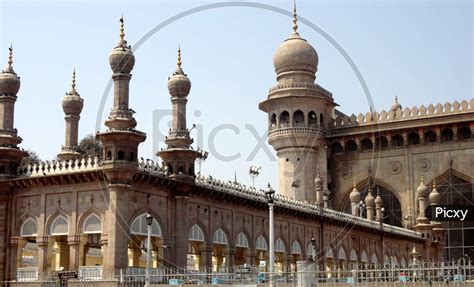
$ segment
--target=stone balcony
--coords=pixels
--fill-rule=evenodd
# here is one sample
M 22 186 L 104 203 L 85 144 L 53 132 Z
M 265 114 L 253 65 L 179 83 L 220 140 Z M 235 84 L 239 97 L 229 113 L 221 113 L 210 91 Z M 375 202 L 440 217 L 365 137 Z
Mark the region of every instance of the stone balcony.
M 326 134 L 322 127 L 318 126 L 313 126 L 305 127 L 304 125 L 298 126 L 291 126 L 288 124 L 281 124 L 280 127 L 270 127 L 268 134 L 269 142 L 279 137 L 300 136 L 310 136 L 321 137 Z

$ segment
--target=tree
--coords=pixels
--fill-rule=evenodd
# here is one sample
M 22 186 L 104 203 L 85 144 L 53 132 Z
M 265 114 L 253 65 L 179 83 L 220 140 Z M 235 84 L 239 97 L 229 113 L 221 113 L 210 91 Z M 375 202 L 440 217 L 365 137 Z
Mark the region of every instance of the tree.
M 80 140 L 79 145 L 79 153 L 84 157 L 92 157 L 92 158 L 96 156 L 99 158 L 103 157 L 102 156 L 102 145 L 100 141 L 96 139 L 94 135 L 90 134 Z
M 27 156 L 21 160 L 20 166 L 21 165 L 26 165 L 30 164 L 32 165 L 37 164 L 41 162 L 41 159 L 40 159 L 38 154 L 35 152 L 31 150 L 27 150 Z

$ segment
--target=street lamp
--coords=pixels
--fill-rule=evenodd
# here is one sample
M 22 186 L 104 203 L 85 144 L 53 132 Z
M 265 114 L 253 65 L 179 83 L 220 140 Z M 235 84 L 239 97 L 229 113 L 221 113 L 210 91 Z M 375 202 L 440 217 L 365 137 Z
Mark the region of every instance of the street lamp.
M 366 207 L 365 203 L 363 203 L 365 202 L 361 200 L 358 205 L 359 205 L 359 217 L 361 218 L 363 217 L 363 213 Z
M 312 250 L 312 258 L 313 262 L 316 262 L 316 240 L 313 236 L 310 241 L 311 242 Z
M 269 209 L 269 262 L 270 283 L 272 283 L 272 277 L 274 270 L 274 225 L 273 210 L 275 195 L 275 191 L 271 187 L 269 182 L 268 185 L 265 195 L 268 203 Z
M 205 151 L 198 147 L 196 153 L 197 153 L 197 157 L 196 159 L 198 163 L 199 167 L 199 175 L 201 175 L 201 168 L 202 162 L 206 160 L 208 158 L 209 152 Z
M 147 230 L 147 244 L 146 249 L 147 247 L 146 267 L 146 272 L 145 277 L 146 275 L 145 281 L 146 279 L 145 287 L 149 287 L 150 285 L 150 267 L 151 247 L 151 226 L 153 222 L 153 218 L 151 214 L 147 212 L 146 216 Z

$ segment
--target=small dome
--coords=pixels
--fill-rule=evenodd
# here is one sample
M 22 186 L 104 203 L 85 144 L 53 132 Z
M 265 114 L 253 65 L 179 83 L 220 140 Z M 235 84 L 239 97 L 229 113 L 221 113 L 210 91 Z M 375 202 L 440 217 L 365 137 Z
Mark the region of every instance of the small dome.
M 15 95 L 18 93 L 20 86 L 20 79 L 14 71 L 12 65 L 13 62 L 12 57 L 12 49 L 10 46 L 9 51 L 9 59 L 7 64 L 5 68 L 0 75 L 0 95 Z
M 420 184 L 417 189 L 417 195 L 420 197 L 427 197 L 429 193 L 429 189 L 424 183 L 423 175 L 422 174 Z
M 190 91 L 191 85 L 191 81 L 183 71 L 181 67 L 181 51 L 179 47 L 178 52 L 177 68 L 173 75 L 169 77 L 168 82 L 168 88 L 169 92 L 172 96 L 181 97 L 187 97 Z
M 376 206 L 381 206 L 383 205 L 383 201 L 379 194 L 378 193 L 374 201 Z
M 436 187 L 433 187 L 433 188 L 430 194 L 429 193 L 429 198 L 431 205 L 438 205 L 440 201 L 441 197 L 441 194 L 437 191 Z
M 121 30 L 119 43 L 117 45 L 112 51 L 109 57 L 109 62 L 112 69 L 114 73 L 118 73 L 129 74 L 132 70 L 134 66 L 135 62 L 135 58 L 132 51 L 130 47 L 125 39 L 124 26 L 124 22 L 123 18 L 120 19 L 121 25 Z
M 374 204 L 374 197 L 372 195 L 371 191 L 369 190 L 366 196 L 364 201 L 365 201 L 366 206 L 373 206 Z
M 317 173 L 317 174 L 314 180 L 315 186 L 317 187 L 321 187 L 323 186 L 323 182 L 324 182 L 322 177 L 320 176 L 320 172 L 318 168 Z
M 304 39 L 300 37 L 298 33 L 293 33 L 291 37 L 281 44 L 277 49 L 273 59 L 274 67 L 276 74 L 279 75 L 287 72 L 300 71 L 308 72 L 314 75 L 316 73 L 318 64 L 318 55 L 315 49 Z
M 401 110 L 402 108 L 401 104 L 398 102 L 398 98 L 396 96 L 394 102 L 395 103 L 393 103 L 391 108 L 390 111 L 394 112 L 398 110 Z
M 76 74 L 74 69 L 72 81 L 70 93 L 68 91 L 62 101 L 62 104 L 63 110 L 66 115 L 71 114 L 77 114 L 77 115 L 81 113 L 83 106 L 83 100 L 78 93 L 75 88 L 76 86 Z
M 357 190 L 355 186 L 354 187 L 351 193 L 350 194 L 350 202 L 355 203 L 359 203 L 361 199 L 361 195 L 359 191 Z

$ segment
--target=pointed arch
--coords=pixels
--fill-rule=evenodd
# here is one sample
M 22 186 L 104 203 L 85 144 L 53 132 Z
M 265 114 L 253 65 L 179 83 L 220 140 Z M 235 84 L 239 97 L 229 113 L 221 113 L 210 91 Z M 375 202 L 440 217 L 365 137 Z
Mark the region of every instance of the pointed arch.
M 227 236 L 223 229 L 222 228 L 218 228 L 213 234 L 213 243 L 216 244 L 224 245 L 228 245 L 228 241 Z
M 376 254 L 374 253 L 376 252 L 372 253 L 371 258 L 371 263 L 374 264 L 378 264 L 378 258 Z
M 23 225 L 27 220 L 31 218 L 32 219 L 38 224 L 37 218 L 39 217 L 34 213 L 28 208 L 27 208 L 24 213 L 20 216 L 18 218 L 15 225 L 16 227 L 14 233 L 16 235 L 21 236 L 21 230 Z
M 204 233 L 202 229 L 198 224 L 195 224 L 189 229 L 188 238 L 191 241 L 205 242 L 205 237 Z
M 357 252 L 353 249 L 351 249 L 350 256 L 350 260 L 353 261 L 358 261 L 358 259 Z
M 245 248 L 249 248 L 249 241 L 247 235 L 243 232 L 245 231 L 240 231 L 242 232 L 238 233 L 235 241 L 235 247 Z
M 67 235 L 69 232 L 69 226 L 68 219 L 62 215 L 58 215 L 52 220 L 49 232 L 50 235 Z
M 147 213 L 142 213 L 142 214 L 136 217 L 133 221 L 130 226 L 130 234 L 140 235 L 143 236 L 147 236 L 148 234 L 147 224 L 146 219 Z M 163 236 L 161 227 L 157 220 L 156 220 L 154 216 L 153 219 L 151 227 L 151 236 L 154 237 L 161 237 Z
M 82 228 L 82 233 L 87 234 L 93 234 L 102 233 L 102 221 L 99 216 L 98 217 L 95 213 L 91 213 L 87 218 L 85 218 Z
M 279 252 L 284 253 L 286 252 L 286 248 L 284 243 L 282 239 L 280 238 L 278 238 L 275 242 L 275 252 Z
M 45 233 L 46 231 L 49 235 L 53 235 L 51 233 L 52 226 L 54 221 L 60 216 L 67 220 L 65 221 L 68 222 L 69 222 L 69 215 L 66 211 L 61 208 L 58 208 L 54 213 L 47 217 L 45 227 Z M 69 225 L 68 223 L 68 227 L 69 229 Z
M 359 260 L 363 263 L 368 263 L 368 256 L 366 251 L 364 249 L 361 254 L 361 260 Z
M 20 236 L 23 237 L 36 237 L 37 235 L 38 226 L 36 221 L 34 218 L 30 217 L 29 216 L 22 224 L 20 230 Z
M 339 249 L 338 254 L 338 258 L 336 259 L 343 260 L 347 260 L 346 252 L 342 246 Z
M 291 254 L 303 254 L 301 246 L 299 242 L 295 239 L 292 244 L 291 247 Z
M 263 235 L 264 234 L 260 234 L 256 239 L 256 242 L 255 246 L 256 250 L 262 250 L 266 251 L 268 250 L 268 246 L 267 241 Z
M 146 219 L 146 215 L 148 212 L 152 216 L 154 220 L 152 221 L 157 223 L 161 231 L 161 237 L 162 237 L 166 236 L 167 232 L 166 226 L 160 215 L 154 211 L 150 209 L 150 206 L 146 206 L 137 210 L 129 217 L 128 222 L 129 226 L 132 226 L 133 221 L 134 221 L 140 216 L 145 215 L 145 219 Z
M 325 247 L 325 251 L 324 254 L 325 258 L 334 258 L 334 254 L 333 250 L 330 246 L 326 246 L 328 247 Z

